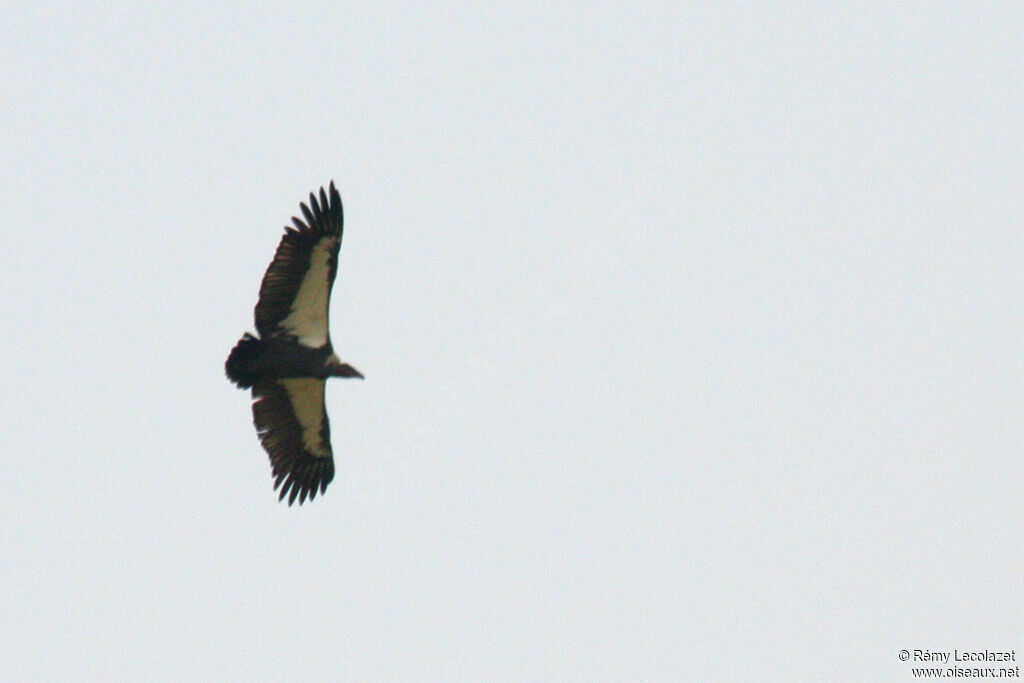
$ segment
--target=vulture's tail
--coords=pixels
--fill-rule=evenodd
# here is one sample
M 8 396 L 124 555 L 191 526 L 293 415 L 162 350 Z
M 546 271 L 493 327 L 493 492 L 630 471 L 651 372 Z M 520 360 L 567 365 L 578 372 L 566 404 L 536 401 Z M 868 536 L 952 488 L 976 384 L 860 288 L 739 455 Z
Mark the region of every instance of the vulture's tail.
M 225 364 L 227 377 L 241 388 L 250 388 L 258 381 L 257 368 L 257 362 L 261 348 L 261 340 L 246 332 L 231 352 Z

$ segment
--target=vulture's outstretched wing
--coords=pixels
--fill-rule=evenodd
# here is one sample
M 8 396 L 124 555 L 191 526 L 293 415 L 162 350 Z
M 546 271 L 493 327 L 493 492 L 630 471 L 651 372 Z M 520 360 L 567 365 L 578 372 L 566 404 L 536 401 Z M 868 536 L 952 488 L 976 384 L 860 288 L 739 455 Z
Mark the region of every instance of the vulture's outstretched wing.
M 253 387 L 253 410 L 254 422 L 261 442 L 270 457 L 276 489 L 280 487 L 280 501 L 288 495 L 290 505 L 298 498 L 300 504 L 323 493 L 335 475 L 329 425 L 325 407 L 325 380 L 312 378 L 289 378 L 273 380 L 263 380 Z
M 294 227 L 286 227 L 274 257 L 263 278 L 255 311 L 256 328 L 263 339 L 282 335 L 295 336 L 302 345 L 319 348 L 329 340 L 328 313 L 331 290 L 336 275 L 337 259 L 343 232 L 343 213 L 341 200 L 332 180 L 327 194 L 321 187 L 318 200 L 314 193 L 310 194 L 309 205 L 300 204 L 305 221 L 292 217 Z

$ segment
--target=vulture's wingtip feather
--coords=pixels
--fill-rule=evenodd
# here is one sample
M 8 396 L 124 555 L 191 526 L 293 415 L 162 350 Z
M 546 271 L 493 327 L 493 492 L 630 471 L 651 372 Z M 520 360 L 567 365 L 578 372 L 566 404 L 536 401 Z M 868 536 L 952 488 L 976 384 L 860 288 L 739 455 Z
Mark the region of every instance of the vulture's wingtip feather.
M 312 201 L 312 193 L 311 196 L 311 203 L 313 206 L 313 211 L 304 203 L 300 204 L 301 210 L 306 219 L 306 222 L 311 228 L 316 225 L 316 222 L 319 217 L 320 213 L 316 205 L 315 201 Z

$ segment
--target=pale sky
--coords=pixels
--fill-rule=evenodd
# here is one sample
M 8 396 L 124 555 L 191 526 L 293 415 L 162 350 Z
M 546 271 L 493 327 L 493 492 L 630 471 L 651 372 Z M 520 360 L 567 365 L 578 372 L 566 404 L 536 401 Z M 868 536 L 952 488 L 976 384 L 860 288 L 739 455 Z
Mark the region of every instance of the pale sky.
M 4 679 L 913 680 L 899 650 L 1024 650 L 1024 314 L 1024 6 L 1019 3 L 444 3 L 404 6 L 349 3 L 233 4 L 5 3 L 0 11 L 0 166 L 3 455 L 7 464 L 0 501 L 0 673 Z M 346 228 L 330 316 L 335 347 L 367 380 L 331 380 L 326 391 L 338 474 L 323 498 L 291 508 L 278 502 L 245 394 L 224 379 L 223 359 L 251 321 L 260 279 L 298 202 L 333 178 L 345 202 Z

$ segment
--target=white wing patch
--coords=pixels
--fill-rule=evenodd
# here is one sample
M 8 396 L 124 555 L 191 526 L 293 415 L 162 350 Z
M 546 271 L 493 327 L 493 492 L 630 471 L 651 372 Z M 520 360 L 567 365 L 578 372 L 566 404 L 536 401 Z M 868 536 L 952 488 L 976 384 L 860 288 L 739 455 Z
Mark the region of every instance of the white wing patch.
M 301 345 L 318 348 L 326 344 L 329 336 L 328 323 L 328 308 L 330 293 L 329 269 L 328 264 L 332 250 L 340 241 L 336 238 L 323 238 L 314 246 L 310 258 L 310 264 L 291 306 L 289 315 L 280 322 L 279 328 L 287 334 L 295 336 Z
M 277 380 L 287 393 L 295 416 L 301 427 L 303 445 L 308 452 L 318 457 L 331 457 L 331 451 L 323 442 L 321 436 L 322 423 L 324 419 L 324 412 L 325 380 L 302 378 L 290 378 Z

